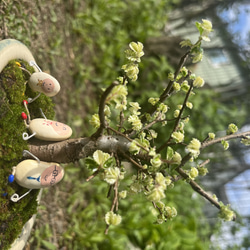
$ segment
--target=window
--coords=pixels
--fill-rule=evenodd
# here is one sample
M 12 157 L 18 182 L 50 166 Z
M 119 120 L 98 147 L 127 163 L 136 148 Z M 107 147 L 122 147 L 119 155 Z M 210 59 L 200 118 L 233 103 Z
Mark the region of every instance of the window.
M 223 65 L 225 64 L 229 64 L 229 59 L 228 57 L 222 48 L 214 48 L 212 49 L 208 49 L 206 52 L 206 56 L 207 54 L 208 59 L 211 63 L 212 65 L 217 66 Z

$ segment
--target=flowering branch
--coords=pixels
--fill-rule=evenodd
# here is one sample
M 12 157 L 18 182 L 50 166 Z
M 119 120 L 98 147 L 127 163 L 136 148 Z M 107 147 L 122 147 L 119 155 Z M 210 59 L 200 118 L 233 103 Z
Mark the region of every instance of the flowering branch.
M 205 198 L 220 210 L 220 216 L 226 220 L 233 220 L 235 215 L 230 209 L 202 189 L 194 179 L 198 176 L 204 176 L 207 172 L 206 166 L 208 160 L 199 165 L 188 167 L 188 162 L 196 160 L 203 149 L 220 141 L 227 148 L 227 140 L 238 138 L 243 138 L 245 144 L 250 145 L 250 132 L 236 134 L 237 130 L 235 125 L 231 124 L 228 129 L 228 135 L 215 140 L 212 133 L 201 143 L 197 138 L 193 138 L 189 143 L 185 142 L 185 126 L 188 122 L 189 116 L 184 117 L 184 113 L 187 108 L 192 109 L 193 105 L 189 100 L 194 90 L 204 85 L 204 80 L 200 77 L 193 74 L 184 66 L 189 56 L 194 63 L 201 61 L 203 54 L 200 43 L 204 40 L 209 41 L 208 35 L 212 30 L 212 24 L 208 20 L 196 24 L 200 35 L 197 42 L 193 44 L 189 39 L 180 43 L 182 47 L 188 47 L 187 52 L 183 55 L 175 72 L 168 75 L 168 85 L 159 98 L 150 97 L 148 101 L 152 106 L 151 111 L 141 114 L 142 109 L 138 102 L 127 102 L 128 89 L 127 84 L 137 80 L 139 71 L 139 64 L 143 55 L 143 44 L 139 42 L 133 42 L 129 44 L 129 49 L 124 52 L 128 62 L 122 66 L 124 75 L 119 77 L 117 82 L 113 82 L 103 93 L 100 101 L 98 114 L 93 115 L 90 123 L 98 130 L 89 138 L 82 138 L 65 142 L 53 143 L 45 145 L 31 145 L 31 152 L 38 156 L 40 152 L 49 152 L 46 159 L 41 160 L 68 162 L 85 158 L 86 165 L 92 172 L 87 181 L 91 180 L 97 175 L 110 185 L 109 194 L 113 189 L 114 193 L 110 211 L 105 214 L 106 234 L 111 225 L 118 225 L 121 221 L 121 216 L 115 213 L 118 209 L 118 203 L 120 196 L 118 192 L 118 186 L 125 174 L 125 168 L 119 163 L 124 159 L 132 164 L 138 172 L 131 177 L 132 182 L 128 188 L 132 192 L 137 193 L 142 192 L 158 211 L 157 224 L 176 217 L 177 213 L 176 208 L 167 206 L 163 202 L 168 186 L 173 186 L 173 182 L 184 180 L 198 193 Z M 165 142 L 156 150 L 157 131 L 152 129 L 156 123 L 165 126 L 169 121 L 173 121 L 168 130 L 170 134 Z M 176 104 L 176 109 L 172 111 L 164 102 L 171 96 L 179 92 L 185 95 L 182 105 Z M 112 115 L 118 117 L 115 125 L 108 120 Z M 170 112 L 169 119 L 166 119 L 166 112 Z M 166 156 L 160 153 L 166 148 Z M 61 146 L 61 155 L 56 151 Z M 121 196 L 126 197 L 126 189 Z
M 223 136 L 225 137 L 223 137 L 217 138 L 210 141 L 206 141 L 202 143 L 201 148 L 202 149 L 203 149 L 214 144 L 221 143 L 221 142 L 230 140 L 239 138 L 246 139 L 249 135 L 250 137 L 250 131 L 245 132 L 239 133 Z

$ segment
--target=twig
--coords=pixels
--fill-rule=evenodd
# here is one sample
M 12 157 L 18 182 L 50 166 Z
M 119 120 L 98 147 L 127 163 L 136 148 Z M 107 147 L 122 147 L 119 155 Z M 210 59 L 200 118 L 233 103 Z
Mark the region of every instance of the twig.
M 205 198 L 211 203 L 219 209 L 221 208 L 221 207 L 218 201 L 213 198 L 198 185 L 195 181 L 191 180 L 188 181 L 188 182 L 194 191 L 195 191 Z M 176 170 L 184 179 L 188 179 L 189 177 L 184 171 L 182 168 L 177 168 Z
M 243 138 L 247 136 L 250 136 L 250 131 L 248 131 L 246 132 L 238 133 L 229 135 L 222 137 L 214 139 L 210 141 L 207 141 L 203 142 L 200 149 L 203 149 L 214 144 L 219 143 L 225 140 L 226 142 L 226 140 L 230 140 L 238 138 Z
M 199 167 L 203 167 L 209 163 L 210 161 L 210 159 L 208 159 L 203 162 L 204 163 L 199 164 Z
M 145 171 L 145 170 L 142 165 L 141 165 L 134 160 L 129 156 L 123 152 L 121 152 L 123 156 L 133 164 L 139 168 L 140 169 L 144 171 Z
M 122 136 L 128 140 L 128 141 L 133 142 L 133 139 L 132 139 L 124 134 L 116 130 L 111 127 L 109 127 L 107 128 L 119 135 Z M 149 152 L 149 150 L 138 143 L 135 144 L 142 149 L 147 152 Z
M 186 52 L 181 58 L 178 66 L 174 74 L 174 80 L 171 80 L 168 85 L 164 92 L 161 95 L 159 101 L 159 103 L 163 102 L 169 95 L 174 82 L 180 71 L 184 65 L 191 51 L 190 50 Z
M 172 133 L 170 135 L 169 139 L 156 150 L 157 153 L 164 149 L 169 143 L 172 138 L 171 135 L 177 130 L 179 123 L 182 118 L 181 117 L 183 113 L 185 108 L 186 108 L 186 104 L 191 93 L 193 88 L 193 84 L 191 82 L 190 87 L 187 93 L 183 103 L 182 107 L 178 116 L 175 123 Z
M 178 127 L 179 123 L 181 119 L 181 117 L 183 113 L 185 108 L 186 108 L 186 104 L 191 93 L 193 89 L 193 82 L 190 83 L 190 89 L 189 87 L 188 93 L 187 93 L 183 103 L 182 107 L 175 123 L 174 129 L 173 129 L 172 133 L 176 131 Z
M 94 178 L 99 172 L 99 170 L 96 171 L 90 176 L 86 179 L 87 182 Z
M 104 114 L 106 100 L 108 96 L 111 92 L 113 88 L 119 84 L 119 83 L 115 81 L 104 91 L 100 99 L 99 109 L 98 113 L 100 121 L 100 127 L 98 129 L 91 137 L 100 137 L 98 136 L 102 135 L 103 131 L 106 127 L 107 126 L 105 118 L 105 112 Z
M 117 180 L 114 185 L 113 190 L 114 188 L 114 197 L 111 209 L 111 211 L 115 211 L 113 210 L 117 211 L 118 209 L 119 200 L 118 199 L 118 180 Z
M 110 211 L 113 212 L 115 209 L 117 212 L 119 203 L 118 194 L 118 179 L 113 186 L 111 186 L 110 185 L 109 194 L 110 192 L 112 187 L 113 187 L 114 191 L 114 196 L 112 204 Z M 108 233 L 109 227 L 108 223 L 106 226 L 105 232 L 106 236 Z

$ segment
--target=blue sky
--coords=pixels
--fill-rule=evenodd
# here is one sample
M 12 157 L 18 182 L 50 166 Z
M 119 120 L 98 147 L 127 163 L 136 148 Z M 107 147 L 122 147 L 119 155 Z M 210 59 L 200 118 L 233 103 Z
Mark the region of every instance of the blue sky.
M 234 4 L 231 8 L 220 13 L 220 14 L 225 21 L 229 23 L 229 31 L 233 33 L 235 36 L 236 41 L 239 42 L 246 47 L 250 48 L 250 46 L 249 41 L 247 44 L 247 36 L 249 39 L 250 23 L 250 3 L 246 4 Z

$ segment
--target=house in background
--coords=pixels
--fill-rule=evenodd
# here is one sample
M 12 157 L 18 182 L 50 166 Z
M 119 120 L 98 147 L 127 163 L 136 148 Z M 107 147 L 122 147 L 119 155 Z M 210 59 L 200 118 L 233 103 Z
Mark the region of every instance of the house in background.
M 185 12 L 177 10 L 171 13 L 168 24 L 166 25 L 165 32 L 168 36 L 172 36 L 173 38 L 180 37 L 183 39 L 190 39 L 193 43 L 197 41 L 199 34 L 194 24 L 197 21 L 202 23 L 202 19 L 209 19 L 213 24 L 213 31 L 210 36 L 211 42 L 202 41 L 202 47 L 204 50 L 204 56 L 202 61 L 192 66 L 192 70 L 197 76 L 201 76 L 205 81 L 207 86 L 219 93 L 219 100 L 225 103 L 229 103 L 236 99 L 241 101 L 248 105 L 250 100 L 250 69 L 243 66 L 243 61 L 238 46 L 233 43 L 232 36 L 228 33 L 227 28 L 219 16 L 216 8 L 203 12 L 199 6 L 194 6 Z M 230 144 L 230 150 L 219 157 L 225 157 L 223 161 L 219 161 L 212 164 L 212 168 L 209 169 L 209 174 L 201 182 L 211 193 L 215 193 L 224 204 L 230 203 L 241 215 L 248 226 L 240 230 L 240 233 L 233 236 L 229 232 L 224 234 L 219 243 L 223 248 L 236 243 L 241 244 L 245 236 L 249 238 L 250 230 L 250 226 L 247 218 L 250 218 L 250 151 L 248 148 L 239 146 L 239 142 L 236 144 Z M 211 219 L 212 224 L 216 217 L 215 213 L 217 213 L 216 209 L 210 206 L 206 206 L 205 212 Z M 231 231 L 227 225 L 223 228 Z M 249 132 L 250 126 L 246 126 Z
M 207 19 L 212 21 L 214 31 L 210 34 L 211 42 L 202 41 L 202 47 L 204 50 L 204 56 L 202 61 L 193 66 L 193 70 L 196 75 L 202 76 L 206 83 L 206 85 L 212 88 L 217 92 L 222 93 L 221 100 L 228 100 L 233 97 L 244 95 L 249 92 L 250 86 L 250 74 L 248 70 L 243 67 L 243 61 L 239 54 L 239 48 L 232 41 L 232 36 L 227 31 L 225 25 L 217 14 L 215 8 L 211 13 L 211 9 L 208 13 L 205 12 L 199 15 L 194 13 L 202 13 L 198 6 L 192 8 L 193 14 L 189 13 L 188 21 L 182 11 L 177 11 L 171 12 L 168 24 L 166 26 L 165 33 L 175 38 L 180 37 L 183 39 L 189 39 L 193 42 L 197 41 L 199 34 L 195 26 L 196 21 L 202 22 L 202 19 Z

